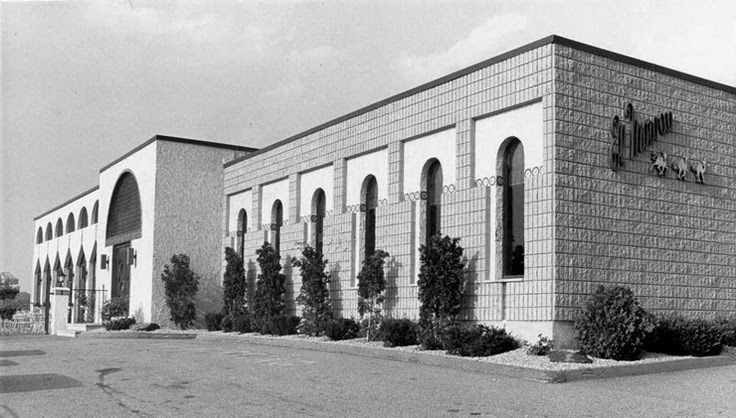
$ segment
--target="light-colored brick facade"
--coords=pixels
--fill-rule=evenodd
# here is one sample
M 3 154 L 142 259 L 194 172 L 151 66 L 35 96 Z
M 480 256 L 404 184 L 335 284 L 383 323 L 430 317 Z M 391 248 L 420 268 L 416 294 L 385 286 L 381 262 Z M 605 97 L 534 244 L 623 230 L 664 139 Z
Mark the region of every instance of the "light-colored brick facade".
M 647 309 L 658 311 L 678 310 L 688 315 L 709 317 L 736 311 L 736 89 L 683 74 L 555 36 L 550 37 L 355 112 L 225 165 L 225 197 L 251 189 L 254 202 L 247 216 L 268 220 L 270 213 L 256 191 L 265 184 L 288 178 L 294 192 L 301 173 L 327 166 L 334 168 L 334 209 L 325 219 L 325 253 L 332 276 L 331 295 L 335 311 L 344 317 L 356 316 L 356 266 L 360 265 L 364 223 L 360 206 L 348 201 L 349 165 L 352 158 L 387 149 L 387 172 L 374 171 L 374 176 L 388 175 L 388 189 L 377 210 L 376 247 L 391 253 L 386 269 L 389 285 L 383 311 L 390 317 L 418 317 L 416 276 L 419 270 L 417 249 L 424 240 L 424 201 L 419 190 L 407 190 L 405 177 L 420 174 L 404 152 L 410 142 L 450 129 L 454 138 L 454 170 L 442 196 L 441 232 L 460 239 L 470 264 L 464 319 L 500 325 L 528 339 L 541 332 L 563 342 L 571 342 L 571 322 L 578 307 L 598 284 L 622 284 L 632 287 Z M 519 132 L 526 132 L 528 123 L 538 123 L 538 138 L 521 137 L 525 152 L 524 207 L 524 277 L 503 277 L 503 210 L 501 185 L 499 142 L 486 136 L 516 119 Z M 618 114 L 628 133 L 632 123 L 622 116 L 627 103 L 632 103 L 639 124 L 670 110 L 673 114 L 673 129 L 630 159 L 627 136 L 623 143 L 624 167 L 611 170 L 612 117 Z M 283 228 L 281 250 L 291 313 L 297 313 L 293 300 L 299 290 L 300 278 L 287 261 L 309 240 L 307 218 L 290 216 Z M 676 179 L 673 168 L 660 178 L 652 168 L 651 153 L 667 153 L 668 165 L 685 156 L 691 164 L 707 160 L 704 185 L 697 182 L 689 167 L 684 181 Z M 255 251 L 266 237 L 259 221 L 248 232 L 245 263 L 252 284 L 256 276 Z M 225 245 L 230 245 L 235 230 L 224 213 Z M 528 117 L 537 105 L 541 118 Z M 449 152 L 436 150 L 438 160 Z M 300 197 L 291 195 L 291 206 Z

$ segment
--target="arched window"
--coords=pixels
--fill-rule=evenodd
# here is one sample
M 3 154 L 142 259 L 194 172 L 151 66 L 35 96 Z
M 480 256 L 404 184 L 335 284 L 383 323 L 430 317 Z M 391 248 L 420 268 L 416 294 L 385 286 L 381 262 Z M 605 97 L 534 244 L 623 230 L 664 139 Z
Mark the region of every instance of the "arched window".
M 438 160 L 432 159 L 425 165 L 425 169 L 423 175 L 423 188 L 426 193 L 426 203 L 425 244 L 429 245 L 431 237 L 440 232 L 441 224 L 441 200 L 443 185 L 443 176 L 441 164 Z
M 244 208 L 239 211 L 237 226 L 237 253 L 240 255 L 241 259 L 244 257 L 244 243 L 245 235 L 247 232 L 247 213 Z
M 518 276 L 524 274 L 524 154 L 523 147 L 520 141 L 514 138 L 507 146 L 503 158 L 503 175 L 504 179 L 503 188 L 503 273 L 507 276 Z
M 75 231 L 75 221 L 74 214 L 70 212 L 67 218 L 66 225 L 66 232 L 67 234 L 71 232 Z
M 378 187 L 376 178 L 372 175 L 366 177 L 363 183 L 362 201 L 361 210 L 365 210 L 364 225 L 364 242 L 365 256 L 366 258 L 371 256 L 375 253 L 376 231 L 376 209 L 378 205 Z
M 45 304 L 49 302 L 51 285 L 52 279 L 52 272 L 50 262 L 47 256 L 43 272 L 43 284 L 41 292 L 39 299 L 39 303 Z
M 53 238 L 53 232 L 51 223 L 50 222 L 47 224 L 45 238 L 47 242 Z
M 117 182 L 113 191 L 107 221 L 106 244 L 108 246 L 126 242 L 142 237 L 141 228 L 141 205 L 138 185 L 133 174 L 129 172 L 125 172 L 120 177 Z
M 91 218 L 91 224 L 97 224 L 98 222 L 98 201 L 95 201 L 92 211 Z
M 271 216 L 271 243 L 273 247 L 276 251 L 280 253 L 280 229 L 283 223 L 283 207 L 281 201 L 277 199 L 274 203 L 272 207 Z
M 39 244 L 43 242 L 43 230 L 40 226 L 37 231 L 36 240 L 36 244 Z M 40 266 L 39 269 L 40 271 Z
M 35 268 L 34 277 L 35 284 L 34 287 L 35 291 L 34 292 L 34 302 L 40 304 L 42 300 L 41 298 L 42 284 L 43 283 L 42 274 L 40 263 L 40 261 L 37 261 L 36 270 Z
M 88 226 L 88 213 L 86 209 L 86 207 L 82 207 L 82 208 L 79 215 L 78 224 L 78 229 L 80 229 L 84 228 Z
M 325 192 L 319 187 L 314 193 L 312 200 L 312 215 L 311 219 L 314 224 L 314 247 L 317 252 L 322 253 L 323 249 L 323 239 L 324 219 L 326 212 L 326 201 Z
M 63 235 L 64 234 L 64 230 L 63 223 L 61 219 L 62 218 L 58 218 L 56 223 L 55 230 L 55 237 L 57 238 Z

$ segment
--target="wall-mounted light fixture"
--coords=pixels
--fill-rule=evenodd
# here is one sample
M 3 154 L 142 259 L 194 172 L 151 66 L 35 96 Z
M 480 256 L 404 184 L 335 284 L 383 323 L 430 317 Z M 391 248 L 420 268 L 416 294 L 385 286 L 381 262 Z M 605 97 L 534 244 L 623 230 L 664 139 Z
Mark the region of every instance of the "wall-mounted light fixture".
M 104 270 L 106 270 L 108 266 L 109 262 L 108 261 L 108 256 L 105 254 L 101 254 L 100 259 L 100 268 Z
M 137 253 L 135 249 L 129 247 L 126 252 L 126 254 L 127 264 L 136 266 L 137 264 Z
M 63 286 L 66 276 L 61 268 L 56 272 L 57 274 L 57 282 L 59 286 Z

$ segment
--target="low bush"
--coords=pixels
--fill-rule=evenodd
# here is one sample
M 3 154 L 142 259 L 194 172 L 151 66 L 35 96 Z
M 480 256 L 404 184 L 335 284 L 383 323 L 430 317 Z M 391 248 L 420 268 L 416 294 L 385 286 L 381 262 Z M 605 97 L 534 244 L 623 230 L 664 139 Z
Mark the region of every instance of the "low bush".
M 378 332 L 378 339 L 384 341 L 384 346 L 389 347 L 406 346 L 418 344 L 417 335 L 417 324 L 408 319 L 383 319 Z
M 535 355 L 540 356 L 547 355 L 554 347 L 553 341 L 542 334 L 538 334 L 538 338 L 536 343 L 526 345 L 526 352 L 531 355 Z
M 685 318 L 680 315 L 672 315 L 662 318 L 658 318 L 654 329 L 646 341 L 646 350 L 675 355 L 706 356 L 719 354 L 722 347 L 722 328 L 717 321 Z
M 109 321 L 113 318 L 123 317 L 127 317 L 129 310 L 129 299 L 126 297 L 116 297 L 111 299 L 104 303 L 101 310 L 101 314 L 103 321 Z
M 18 309 L 18 306 L 9 305 L 8 306 L 4 306 L 0 307 L 0 319 L 7 320 L 12 320 L 14 316 Z
M 132 325 L 136 323 L 135 317 L 123 317 L 104 322 L 105 329 L 109 331 L 125 330 L 129 329 Z
M 352 318 L 334 318 L 324 323 L 323 334 L 329 338 L 329 339 L 337 341 L 357 338 L 360 336 L 361 328 L 359 324 Z
M 223 320 L 224 315 L 222 313 L 215 312 L 211 313 L 208 313 L 204 316 L 206 327 L 208 331 L 217 331 L 221 330 L 221 324 Z
M 142 323 L 138 324 L 132 324 L 130 327 L 131 330 L 136 331 L 150 332 L 153 331 L 160 329 L 159 325 L 155 323 Z
M 653 328 L 651 317 L 639 304 L 632 291 L 628 288 L 620 286 L 605 287 L 600 285 L 594 295 L 590 297 L 582 311 L 575 320 L 576 337 L 582 352 L 600 358 L 620 360 L 637 360 L 640 356 L 645 337 Z
M 240 312 L 232 317 L 232 331 L 241 333 L 245 333 L 252 332 L 251 317 L 248 312 Z
M 454 325 L 447 328 L 443 337 L 445 348 L 449 354 L 461 356 L 467 356 L 474 357 L 494 355 L 513 350 L 519 347 L 519 343 L 503 329 L 481 325 L 475 325 L 471 327 L 458 325 Z
M 718 326 L 722 335 L 721 342 L 724 345 L 736 347 L 736 315 L 734 315 L 729 318 L 722 318 L 718 320 Z
M 227 315 L 225 315 L 222 319 L 220 326 L 220 328 L 223 332 L 228 333 L 233 331 L 233 320 L 231 316 Z
M 292 335 L 297 333 L 297 329 L 301 321 L 301 317 L 295 316 L 287 316 L 283 315 L 281 316 L 273 317 L 270 322 L 269 329 L 267 333 L 279 336 Z

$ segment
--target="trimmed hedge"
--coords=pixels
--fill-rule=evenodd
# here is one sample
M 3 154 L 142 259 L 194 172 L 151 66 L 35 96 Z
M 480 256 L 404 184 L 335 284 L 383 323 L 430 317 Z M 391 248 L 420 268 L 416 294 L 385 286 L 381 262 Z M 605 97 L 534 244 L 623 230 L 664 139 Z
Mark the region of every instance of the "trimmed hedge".
M 720 324 L 716 321 L 699 319 L 689 319 L 679 315 L 669 315 L 669 316 L 657 319 L 654 329 L 647 339 L 645 348 L 650 351 L 676 355 L 686 355 L 699 357 L 719 354 L 722 348 L 722 341 L 724 334 Z
M 445 330 L 443 338 L 444 346 L 448 353 L 453 355 L 474 357 L 489 356 L 513 350 L 519 347 L 519 342 L 512 337 L 503 329 L 481 325 L 475 325 L 471 327 L 458 325 L 454 325 L 449 327 Z
M 384 346 L 389 347 L 406 346 L 418 344 L 417 333 L 418 324 L 408 319 L 392 319 L 384 318 L 381 323 L 378 333 L 377 339 L 384 341 Z
M 333 318 L 323 324 L 323 335 L 327 336 L 329 339 L 337 341 L 358 338 L 361 332 L 361 327 L 353 318 Z

